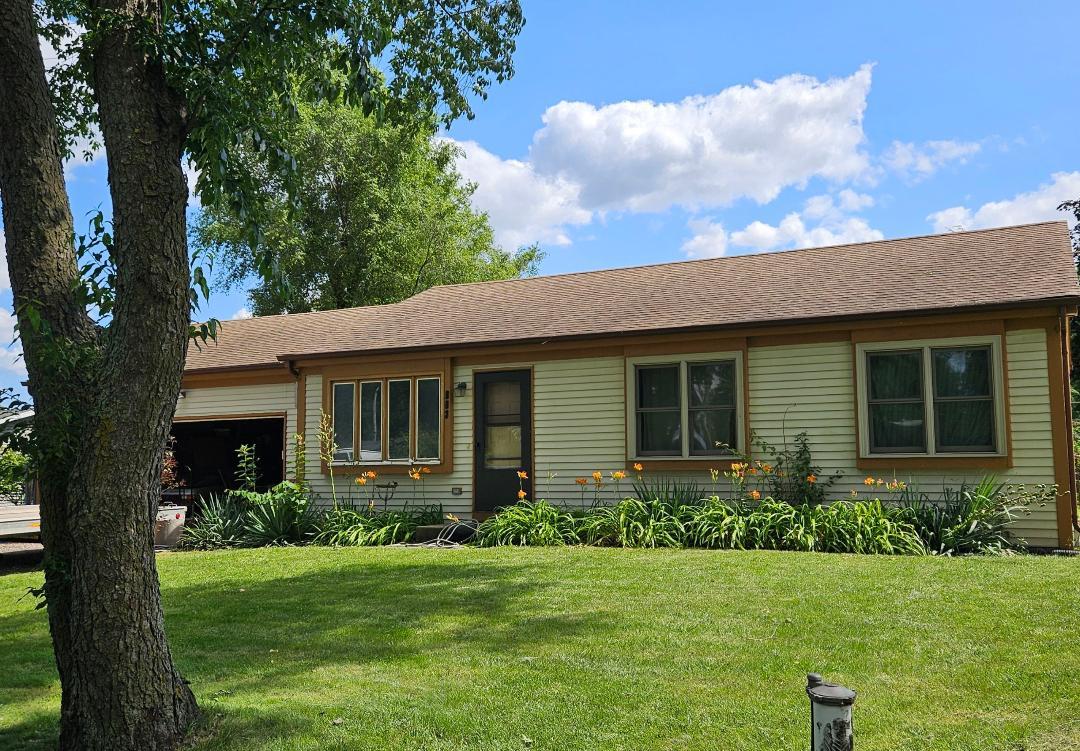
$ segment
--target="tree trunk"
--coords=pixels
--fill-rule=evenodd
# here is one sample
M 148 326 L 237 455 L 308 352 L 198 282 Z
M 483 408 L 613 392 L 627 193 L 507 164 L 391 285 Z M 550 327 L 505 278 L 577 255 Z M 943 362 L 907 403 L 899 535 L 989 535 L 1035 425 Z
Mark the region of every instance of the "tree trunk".
M 158 71 L 140 54 L 128 28 L 113 27 L 101 38 L 94 56 L 94 86 L 107 153 L 113 208 L 116 303 L 108 330 L 102 332 L 90 322 L 73 293 L 78 274 L 55 121 L 29 0 L 0 0 L 0 181 L 9 268 L 36 415 L 35 436 L 41 454 L 42 522 L 49 621 L 62 688 L 60 748 L 84 751 L 174 748 L 198 713 L 194 697 L 174 665 L 165 635 L 152 540 L 161 462 L 180 383 L 188 332 L 188 265 L 185 222 L 186 184 L 181 167 L 184 115 Z M 159 7 L 118 1 L 103 9 L 128 17 L 158 17 Z M 31 303 L 46 328 L 36 330 L 25 304 Z

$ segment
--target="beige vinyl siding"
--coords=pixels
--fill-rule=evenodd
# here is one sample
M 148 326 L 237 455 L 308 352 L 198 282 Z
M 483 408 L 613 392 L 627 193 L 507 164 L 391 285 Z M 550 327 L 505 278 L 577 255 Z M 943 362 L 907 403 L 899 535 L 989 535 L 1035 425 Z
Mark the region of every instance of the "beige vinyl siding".
M 178 400 L 174 417 L 186 419 L 213 418 L 233 415 L 237 416 L 272 413 L 284 413 L 286 417 L 286 435 L 291 437 L 296 430 L 296 385 L 292 383 L 199 388 L 184 388 L 184 397 Z M 286 444 L 286 473 L 292 464 L 292 445 Z
M 486 365 L 482 371 L 533 368 L 534 446 L 534 497 L 576 506 L 583 498 L 575 479 L 601 470 L 606 478 L 601 499 L 611 502 L 617 496 L 609 473 L 626 468 L 625 360 L 621 357 L 589 357 L 572 359 Z M 844 499 L 853 490 L 865 497 L 864 472 L 856 467 L 856 406 L 850 342 L 749 348 L 747 356 L 748 384 L 741 384 L 747 394 L 751 428 L 763 439 L 779 447 L 803 430 L 808 433 L 816 461 L 826 474 L 843 473 L 829 495 Z M 1004 481 L 1031 484 L 1052 484 L 1054 480 L 1045 329 L 1008 331 L 1005 338 L 1013 468 L 998 475 Z M 455 366 L 451 383 L 453 446 L 453 472 L 427 475 L 422 486 L 403 475 L 384 475 L 378 482 L 398 481 L 393 503 L 441 503 L 446 512 L 468 517 L 473 507 L 473 367 Z M 284 411 L 289 415 L 289 435 L 295 432 L 295 398 L 292 384 L 188 390 L 177 411 L 178 416 Z M 306 377 L 306 425 L 308 478 L 323 503 L 330 503 L 329 479 L 321 474 L 317 433 L 322 404 L 322 378 L 316 374 Z M 1016 533 L 1035 545 L 1056 545 L 1056 514 L 1051 504 L 1016 522 Z M 896 476 L 935 497 L 945 488 L 979 480 L 982 473 L 900 472 Z M 371 489 L 357 489 L 351 475 L 339 475 L 336 484 L 341 498 L 365 503 Z M 706 461 L 700 470 L 668 473 L 663 476 L 695 481 L 704 492 L 713 492 Z M 624 494 L 631 493 L 632 472 L 619 489 Z M 465 397 L 455 395 L 454 384 L 467 383 Z M 584 502 L 592 502 L 591 485 Z M 878 472 L 874 475 L 892 477 L 892 473 Z
M 865 472 L 856 468 L 856 416 L 851 344 L 833 343 L 751 348 L 749 354 L 751 428 L 765 441 L 779 446 L 804 430 L 808 433 L 815 460 L 822 466 L 824 475 L 842 472 L 830 495 L 846 498 L 853 489 L 861 496 L 868 495 L 862 481 L 867 474 L 892 478 L 893 472 Z M 1008 331 L 1005 342 L 1009 384 L 1009 408 L 1012 425 L 1012 469 L 998 473 L 1000 481 L 1033 485 L 1054 483 L 1045 329 Z M 979 481 L 983 472 L 944 472 L 900 470 L 894 476 L 937 498 L 944 488 Z M 1015 522 L 1016 534 L 1039 546 L 1056 545 L 1056 513 L 1050 504 Z

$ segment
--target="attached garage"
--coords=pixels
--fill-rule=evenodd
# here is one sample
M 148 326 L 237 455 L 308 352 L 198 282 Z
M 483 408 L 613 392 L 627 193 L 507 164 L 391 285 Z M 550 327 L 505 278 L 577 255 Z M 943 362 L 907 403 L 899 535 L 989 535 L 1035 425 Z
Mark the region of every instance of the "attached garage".
M 195 418 L 177 418 L 173 423 L 174 453 L 185 493 L 199 496 L 236 487 L 237 449 L 243 445 L 254 445 L 258 469 L 260 489 L 271 486 L 283 480 L 285 475 L 285 444 L 286 418 L 283 414 L 271 416 L 203 419 Z

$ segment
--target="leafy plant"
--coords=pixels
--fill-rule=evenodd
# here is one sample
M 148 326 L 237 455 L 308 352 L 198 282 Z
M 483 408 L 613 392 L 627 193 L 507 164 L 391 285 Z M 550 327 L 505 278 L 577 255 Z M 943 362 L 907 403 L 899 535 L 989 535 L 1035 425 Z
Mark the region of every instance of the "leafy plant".
M 577 520 L 572 514 L 543 500 L 533 501 L 523 500 L 484 520 L 478 527 L 475 540 L 478 545 L 485 547 L 504 545 L 549 546 L 558 546 L 578 543 Z
M 315 543 L 336 546 L 373 546 L 406 542 L 411 538 L 418 526 L 437 523 L 442 519 L 441 506 L 427 506 L 393 510 L 339 506 L 328 510 L 319 522 L 319 530 L 315 538 Z
M 244 542 L 244 519 L 246 508 L 242 500 L 227 494 L 221 496 L 213 494 L 202 498 L 198 515 L 188 520 L 184 528 L 180 543 L 181 548 L 197 550 L 208 550 L 241 546 Z
M 665 502 L 677 508 L 685 505 L 699 504 L 706 495 L 695 481 L 659 477 L 655 479 L 640 474 L 633 482 L 634 493 L 637 499 L 648 502 L 659 501 Z
M 686 529 L 678 514 L 679 507 L 667 501 L 656 498 L 649 500 L 638 498 L 627 498 L 614 505 L 593 507 L 579 522 L 578 531 L 580 538 L 589 544 L 596 545 L 649 548 L 672 547 L 684 547 L 686 537 Z
M 900 517 L 913 526 L 925 544 L 928 552 L 938 555 L 997 554 L 1024 549 L 1023 541 L 1009 535 L 1007 528 L 1021 513 L 1029 513 L 1032 506 L 1045 504 L 1052 501 L 1058 491 L 1056 486 L 1039 485 L 1030 490 L 1022 486 L 1008 486 L 998 482 L 993 476 L 984 478 L 976 485 L 963 485 L 958 489 L 944 489 L 942 501 L 935 501 L 911 487 L 903 494 L 899 511 Z
M 827 490 L 841 477 L 840 473 L 825 477 L 821 466 L 814 462 L 807 432 L 797 433 L 793 440 L 793 447 L 786 444 L 781 448 L 777 448 L 755 435 L 753 441 L 755 446 L 769 457 L 768 463 L 773 470 L 763 476 L 768 488 L 767 494 L 775 498 L 783 499 L 793 505 L 819 505 L 827 500 Z
M 29 457 L 24 453 L 12 448 L 6 447 L 0 451 L 0 494 L 22 494 L 28 475 Z
M 235 474 L 235 480 L 241 491 L 255 492 L 259 477 L 256 454 L 254 445 L 248 444 L 242 444 L 236 449 L 237 467 Z

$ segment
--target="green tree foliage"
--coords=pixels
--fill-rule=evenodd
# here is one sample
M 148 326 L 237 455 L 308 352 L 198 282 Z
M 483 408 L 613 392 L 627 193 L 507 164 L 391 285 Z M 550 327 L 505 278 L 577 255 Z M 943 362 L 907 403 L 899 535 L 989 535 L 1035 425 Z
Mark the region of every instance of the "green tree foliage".
M 361 108 L 381 121 L 447 123 L 472 113 L 472 103 L 513 73 L 512 55 L 524 20 L 516 0 L 186 0 L 5 0 L 0 11 L 0 188 L 8 269 L 35 412 L 31 459 L 40 486 L 45 598 L 61 690 L 59 749 L 86 751 L 153 751 L 177 748 L 199 714 L 195 698 L 167 643 L 152 544 L 153 503 L 190 337 L 213 336 L 215 321 L 191 327 L 192 310 L 209 291 L 202 263 L 188 252 L 186 160 L 198 171 L 196 189 L 204 205 L 229 207 L 245 222 L 260 274 L 274 278 L 278 260 L 260 239 L 259 197 L 268 173 L 295 197 L 299 164 L 285 142 L 302 104 L 330 101 Z M 90 244 L 77 239 L 63 175 L 63 157 L 83 152 L 86 139 L 105 147 L 112 221 L 95 221 Z M 59 52 L 46 73 L 42 38 Z M 247 154 L 259 154 L 266 172 L 251 170 Z
M 28 459 L 27 455 L 13 448 L 5 447 L 0 452 L 0 494 L 17 494 L 22 493 L 27 479 L 28 465 Z
M 497 246 L 486 215 L 475 212 L 469 202 L 474 187 L 464 182 L 454 166 L 458 150 L 449 142 L 430 139 L 428 126 L 381 124 L 357 108 L 339 104 L 301 105 L 298 116 L 282 133 L 283 147 L 297 159 L 294 201 L 284 180 L 257 153 L 245 153 L 245 172 L 261 175 L 259 192 L 253 196 L 261 216 L 260 253 L 252 254 L 246 218 L 229 204 L 206 206 L 192 227 L 192 246 L 197 254 L 213 258 L 222 288 L 242 287 L 258 274 L 256 258 L 266 254 L 277 260 L 279 280 L 264 280 L 248 293 L 255 315 L 303 312 L 395 302 L 435 285 L 513 278 L 534 272 L 541 255 L 535 246 L 508 253 Z

